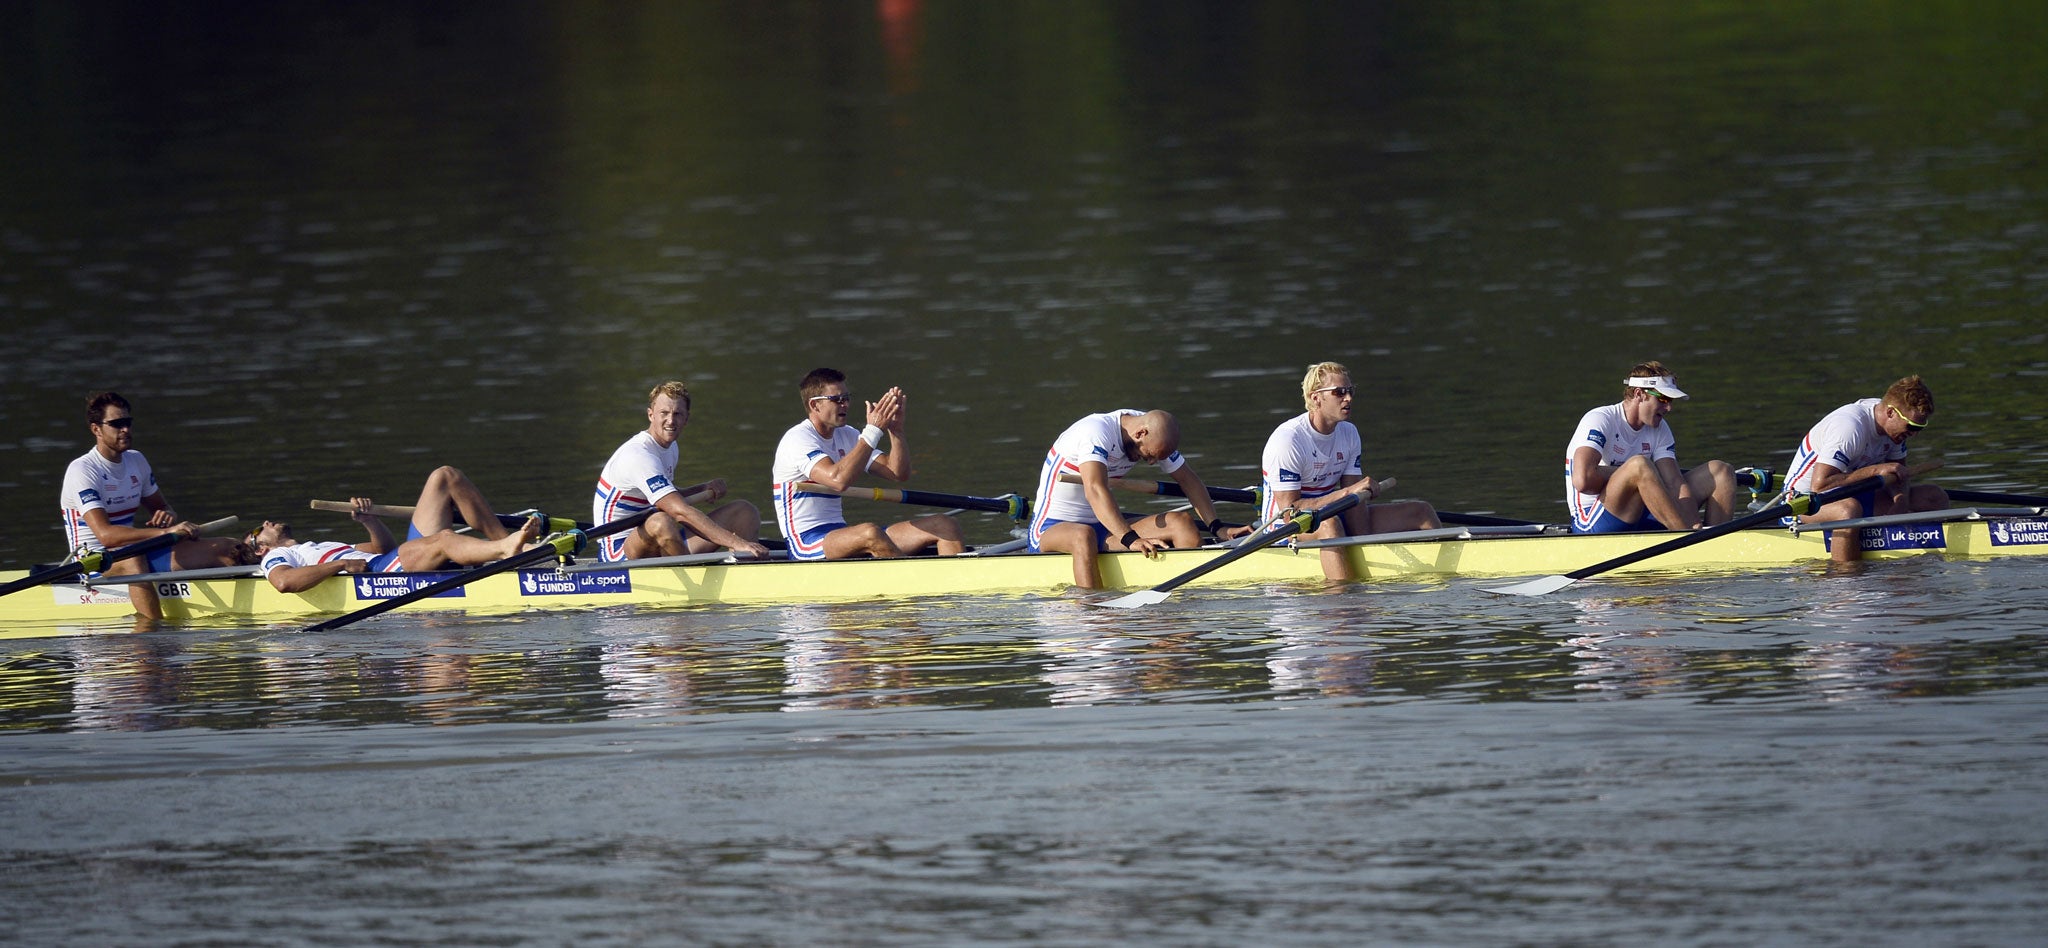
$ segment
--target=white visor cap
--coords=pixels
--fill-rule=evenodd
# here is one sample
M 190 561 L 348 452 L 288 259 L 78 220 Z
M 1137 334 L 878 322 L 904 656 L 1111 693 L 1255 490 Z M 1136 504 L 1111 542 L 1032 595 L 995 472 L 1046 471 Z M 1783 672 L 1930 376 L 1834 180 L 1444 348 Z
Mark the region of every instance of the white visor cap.
M 1690 397 L 1676 385 L 1674 380 L 1670 375 L 1651 377 L 1632 377 L 1624 380 L 1626 385 L 1637 388 L 1652 389 L 1665 396 L 1674 399 L 1685 399 Z

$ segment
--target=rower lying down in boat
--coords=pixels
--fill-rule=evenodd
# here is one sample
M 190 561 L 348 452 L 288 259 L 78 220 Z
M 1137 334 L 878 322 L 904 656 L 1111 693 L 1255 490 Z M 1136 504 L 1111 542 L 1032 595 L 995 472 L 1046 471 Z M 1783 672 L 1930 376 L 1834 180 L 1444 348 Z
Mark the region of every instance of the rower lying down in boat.
M 353 518 L 364 526 L 370 539 L 354 545 L 330 541 L 296 541 L 287 522 L 267 521 L 245 539 L 249 561 L 257 563 L 263 576 L 280 592 L 293 593 L 311 589 L 327 579 L 343 572 L 418 572 L 438 570 L 453 566 L 469 568 L 504 559 L 535 546 L 548 521 L 542 515 L 532 515 L 518 532 L 506 532 L 493 514 L 486 519 L 501 534 L 495 539 L 454 532 L 446 527 L 421 535 L 417 514 L 407 540 L 400 544 L 374 512 L 369 498 L 351 498 Z M 472 528 L 482 531 L 482 523 L 471 523 Z

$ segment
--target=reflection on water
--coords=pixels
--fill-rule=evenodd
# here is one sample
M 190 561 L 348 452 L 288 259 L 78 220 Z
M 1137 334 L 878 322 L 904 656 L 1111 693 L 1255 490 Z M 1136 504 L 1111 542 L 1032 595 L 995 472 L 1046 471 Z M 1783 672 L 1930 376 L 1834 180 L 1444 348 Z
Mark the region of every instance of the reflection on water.
M 2041 592 L 2023 565 L 1906 562 L 1873 564 L 1852 573 L 1820 567 L 1776 571 L 1747 580 L 1635 580 L 1583 586 L 1553 600 L 1477 613 L 1485 595 L 1463 584 L 1312 589 L 1215 589 L 1136 613 L 1090 609 L 1073 597 L 991 599 L 929 604 L 835 603 L 777 609 L 655 611 L 480 624 L 430 614 L 395 623 L 372 638 L 304 636 L 270 631 L 80 638 L 14 651 L 0 665 L 6 683 L 0 725 L 13 730 L 151 730 L 176 727 L 240 729 L 320 724 L 467 724 L 647 719 L 723 712 L 1261 703 L 1324 699 L 1353 703 L 1565 700 L 1601 696 L 1792 702 L 1967 694 L 2036 682 L 2048 664 L 2028 646 L 2040 632 L 2010 627 Z M 1756 607 L 1795 588 L 1801 597 L 1765 611 Z

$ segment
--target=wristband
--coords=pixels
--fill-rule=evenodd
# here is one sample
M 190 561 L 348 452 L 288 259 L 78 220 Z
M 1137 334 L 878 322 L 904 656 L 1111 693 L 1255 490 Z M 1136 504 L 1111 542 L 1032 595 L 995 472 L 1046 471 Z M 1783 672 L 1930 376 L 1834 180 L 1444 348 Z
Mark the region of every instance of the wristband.
M 873 424 L 868 424 L 863 429 L 859 438 L 871 448 L 878 449 L 883 435 L 883 429 Z
M 1121 544 L 1127 548 L 1133 547 L 1139 539 L 1138 532 L 1133 529 L 1126 531 L 1120 539 Z
M 1223 522 L 1220 517 L 1204 523 L 1204 528 L 1212 537 L 1216 537 Z

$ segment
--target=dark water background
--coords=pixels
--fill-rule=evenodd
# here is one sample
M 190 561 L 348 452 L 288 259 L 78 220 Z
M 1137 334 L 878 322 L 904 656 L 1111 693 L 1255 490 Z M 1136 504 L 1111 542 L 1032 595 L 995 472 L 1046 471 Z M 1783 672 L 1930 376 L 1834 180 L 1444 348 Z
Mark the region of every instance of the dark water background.
M 582 514 L 598 465 L 634 429 L 649 385 L 676 376 L 697 393 L 682 474 L 726 477 L 757 503 L 804 371 L 836 364 L 864 391 L 906 387 L 921 487 L 984 494 L 1025 489 L 1048 440 L 1080 413 L 1128 405 L 1180 412 L 1194 462 L 1217 484 L 1252 483 L 1265 434 L 1297 409 L 1301 367 L 1331 357 L 1354 369 L 1370 470 L 1445 508 L 1555 519 L 1567 427 L 1641 358 L 1664 357 L 1695 397 L 1673 416 L 1685 458 L 1781 465 L 1813 419 L 1910 371 L 1926 375 L 1940 410 L 1916 445 L 1951 486 L 2048 492 L 2048 248 L 2048 12 L 2022 3 L 884 3 L 14 4 L 0 10 L 0 313 L 17 340 L 0 358 L 0 562 L 56 556 L 60 472 L 87 447 L 84 396 L 114 386 L 136 400 L 136 439 L 185 516 L 294 516 L 306 534 L 348 535 L 304 501 L 359 493 L 405 503 L 431 466 L 460 465 L 501 505 Z M 824 608 L 695 609 L 481 620 L 395 616 L 327 637 L 256 627 L 17 642 L 0 651 L 0 937 L 25 943 L 508 944 L 711 942 L 2030 943 L 2044 926 L 2043 575 L 2033 563 L 1927 563 L 1608 583 L 1537 604 L 1498 602 L 1464 583 L 1223 590 L 1109 622 L 1065 596 Z

